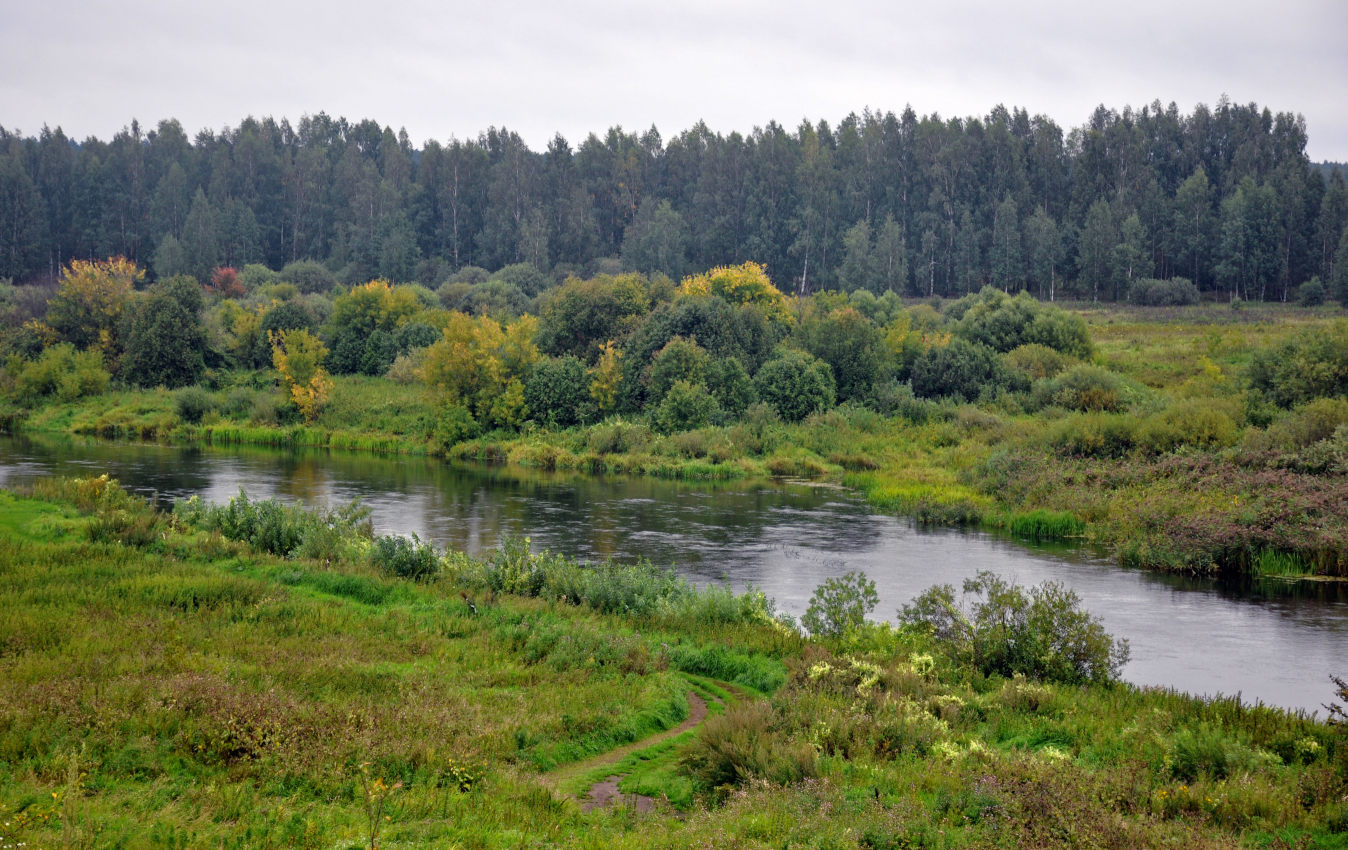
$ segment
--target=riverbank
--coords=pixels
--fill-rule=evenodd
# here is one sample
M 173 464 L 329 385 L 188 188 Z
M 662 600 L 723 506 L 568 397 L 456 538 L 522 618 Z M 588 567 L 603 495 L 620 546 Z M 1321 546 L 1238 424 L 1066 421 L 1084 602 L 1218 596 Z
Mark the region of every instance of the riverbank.
M 584 600 L 533 595 L 531 574 L 543 582 L 590 580 L 553 557 L 509 547 L 478 560 L 447 552 L 419 582 L 395 577 L 400 560 L 360 537 L 358 517 L 288 558 L 200 529 L 198 516 L 156 514 L 99 479 L 38 484 L 32 494 L 0 493 L 0 799 L 5 843 L 38 846 L 459 846 L 677 847 L 806 841 L 838 847 L 929 846 L 1348 846 L 1348 740 L 1321 721 L 1232 699 L 1203 700 L 1119 684 L 1068 686 L 976 674 L 919 632 L 873 626 L 840 641 L 803 639 L 762 616 L 759 602 L 693 594 L 628 573 L 599 574 Z M 589 812 L 548 790 L 547 774 L 681 723 L 688 711 L 685 671 L 737 683 L 748 691 L 741 704 L 704 724 L 686 750 L 642 775 L 641 795 L 692 789 L 684 816 L 661 802 L 647 814 L 621 808 Z
M 179 391 L 123 391 L 8 411 L 2 418 L 12 431 L 153 440 L 182 445 L 253 445 L 433 456 L 538 469 L 710 481 L 791 476 L 855 487 L 879 510 L 912 517 L 925 524 L 976 526 L 1034 541 L 1065 540 L 1101 547 L 1124 565 L 1172 572 L 1342 579 L 1348 576 L 1348 402 L 1324 398 L 1285 413 L 1272 409 L 1249 391 L 1244 377 L 1255 354 L 1317 330 L 1332 332 L 1336 326 L 1319 315 L 1267 306 L 1240 312 L 1208 306 L 1194 309 L 1082 311 L 1097 349 L 1093 369 L 1073 392 L 1096 399 L 1084 410 L 1036 401 L 1034 393 L 1001 393 L 975 404 L 918 399 L 903 393 L 869 408 L 848 404 L 788 424 L 760 405 L 732 423 L 665 433 L 646 416 L 617 416 L 560 430 L 530 424 L 465 440 L 446 438 L 423 386 L 382 378 L 336 376 L 330 401 L 311 424 L 294 421 L 271 372 L 217 373 L 206 386 Z

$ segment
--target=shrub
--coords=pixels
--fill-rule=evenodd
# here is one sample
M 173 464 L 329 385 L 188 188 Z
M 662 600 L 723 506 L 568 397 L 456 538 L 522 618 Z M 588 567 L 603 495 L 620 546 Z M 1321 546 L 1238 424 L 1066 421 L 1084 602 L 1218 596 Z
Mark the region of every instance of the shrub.
M 1076 357 L 1089 357 L 1092 349 L 1086 325 L 1080 317 L 1067 313 L 1055 305 L 1040 303 L 1024 291 L 1013 297 L 1001 291 L 988 287 L 951 305 L 947 313 L 957 320 L 956 333 L 964 339 L 985 345 L 999 352 L 1008 352 L 1026 343 L 1036 343 Z
M 1277 346 L 1254 353 L 1247 373 L 1252 387 L 1274 403 L 1287 409 L 1320 397 L 1348 397 L 1348 321 L 1338 321 L 1331 328 L 1308 330 Z
M 292 283 L 303 293 L 321 293 L 331 291 L 337 284 L 337 280 L 333 273 L 320 263 L 312 260 L 299 260 L 286 264 L 276 276 L 280 281 Z
M 175 399 L 175 406 L 179 417 L 185 422 L 195 424 L 200 422 L 205 415 L 215 410 L 215 402 L 210 393 L 199 387 L 193 386 L 184 388 L 177 393 Z
M 945 346 L 933 347 L 916 358 L 911 367 L 911 383 L 913 391 L 918 397 L 927 398 L 951 397 L 964 401 L 976 401 L 985 388 L 1001 384 L 1005 377 L 995 351 L 984 344 L 957 339 Z
M 551 427 L 568 427 L 584 421 L 591 413 L 593 406 L 590 390 L 590 380 L 583 363 L 575 356 L 567 355 L 560 358 L 546 358 L 534 364 L 524 385 L 524 399 L 532 418 Z
M 1048 433 L 1049 445 L 1066 455 L 1085 457 L 1120 457 L 1132 450 L 1136 441 L 1136 422 L 1131 416 L 1112 414 L 1088 413 L 1069 417 L 1055 424 Z
M 5 364 L 3 375 L 3 385 L 11 397 L 21 403 L 47 396 L 52 396 L 62 401 L 73 401 L 79 398 L 102 393 L 106 388 L 110 375 L 104 367 L 102 355 L 97 350 L 76 351 L 71 343 L 60 343 L 46 348 L 34 361 L 12 355 Z
M 1239 431 L 1234 405 L 1214 399 L 1189 399 L 1178 403 L 1143 420 L 1136 432 L 1136 441 L 1139 446 L 1155 453 L 1169 452 L 1183 445 L 1206 449 L 1230 446 L 1236 441 Z
M 1100 367 L 1081 363 L 1053 378 L 1035 382 L 1034 393 L 1036 400 L 1043 404 L 1052 404 L 1072 410 L 1087 411 L 1117 411 L 1126 407 L 1124 382 L 1118 375 Z
M 1298 302 L 1300 306 L 1311 307 L 1323 305 L 1328 297 L 1328 291 L 1320 278 L 1316 276 L 1302 284 L 1298 289 Z
M 651 432 L 645 425 L 630 423 L 620 419 L 613 419 L 590 429 L 586 439 L 586 444 L 589 451 L 599 454 L 625 454 L 644 450 L 649 446 L 651 439 Z
M 1140 278 L 1129 288 L 1128 299 L 1133 304 L 1149 306 L 1177 306 L 1197 304 L 1200 299 L 1199 290 L 1191 280 L 1180 276 L 1168 279 Z
M 963 605 L 957 603 L 951 585 L 932 586 L 899 612 L 901 622 L 928 626 L 936 640 L 946 645 L 954 657 L 988 675 L 1012 676 L 1017 673 L 1036 679 L 1074 684 L 1115 681 L 1129 656 L 1127 640 L 1111 638 L 1098 619 L 1081 609 L 1079 596 L 1059 583 L 1049 581 L 1026 590 L 988 571 L 980 571 L 976 577 L 965 581 Z
M 697 782 L 705 788 L 723 790 L 753 779 L 761 779 L 780 784 L 789 784 L 817 774 L 813 750 L 808 743 L 791 743 L 775 726 L 776 718 L 769 704 L 757 701 L 735 705 L 721 715 L 707 719 L 682 755 L 681 763 Z
M 273 499 L 253 502 L 241 488 L 239 495 L 223 506 L 206 504 L 196 497 L 175 503 L 174 512 L 185 524 L 217 532 L 226 538 L 246 543 L 256 549 L 285 557 L 345 557 L 362 541 L 370 538 L 369 511 L 355 502 L 330 511 L 311 511 L 299 506 L 285 504 Z
M 1004 361 L 1009 368 L 1018 372 L 1031 381 L 1054 377 L 1064 370 L 1072 362 L 1071 358 L 1053 349 L 1038 343 L 1031 343 L 1017 347 L 1004 355 Z
M 418 581 L 434 577 L 440 571 L 440 557 L 431 543 L 422 541 L 414 533 L 410 538 L 394 535 L 379 536 L 374 540 L 370 553 L 370 560 L 373 566 L 393 576 Z
M 712 424 L 721 417 L 721 409 L 715 398 L 710 395 L 704 385 L 681 380 L 674 383 L 654 412 L 653 423 L 657 429 L 665 433 L 684 431 Z
M 812 413 L 833 407 L 835 399 L 835 388 L 832 374 L 827 364 L 806 353 L 790 349 L 784 349 L 762 366 L 754 380 L 754 384 L 761 401 L 771 405 L 785 421 L 799 422 Z
M 443 453 L 458 443 L 478 436 L 481 432 L 479 424 L 466 407 L 460 404 L 451 404 L 442 408 L 437 417 L 432 430 L 431 441 L 434 448 Z
M 879 602 L 875 583 L 862 572 L 850 571 L 843 576 L 826 579 L 814 592 L 801 622 L 812 634 L 829 637 L 839 637 L 864 625 L 867 616 Z

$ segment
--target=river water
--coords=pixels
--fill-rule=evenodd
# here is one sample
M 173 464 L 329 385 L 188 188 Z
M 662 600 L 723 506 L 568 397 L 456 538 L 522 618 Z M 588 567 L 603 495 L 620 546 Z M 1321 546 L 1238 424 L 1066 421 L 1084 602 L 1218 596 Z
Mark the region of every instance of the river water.
M 1129 639 L 1133 657 L 1122 673 L 1129 682 L 1211 695 L 1239 693 L 1245 701 L 1319 712 L 1334 693 L 1328 675 L 1348 676 L 1348 588 L 1339 583 L 1232 585 L 1126 570 L 1088 551 L 1035 547 L 979 532 L 919 528 L 907 520 L 874 513 L 852 491 L 797 482 L 684 483 L 621 477 L 595 477 L 452 465 L 425 458 L 387 458 L 347 453 L 270 451 L 248 448 L 173 448 L 154 445 L 0 438 L 0 487 L 48 474 L 84 475 L 108 473 L 129 488 L 166 502 L 192 495 L 223 503 L 243 489 L 251 496 L 331 506 L 357 499 L 370 508 L 377 533 L 415 534 L 444 546 L 479 554 L 510 534 L 529 537 L 533 546 L 587 560 L 643 558 L 674 569 L 695 583 L 727 582 L 738 590 L 752 583 L 775 599 L 780 610 L 799 616 L 819 582 L 858 569 L 875 580 L 880 598 L 875 618 L 892 619 L 899 608 L 931 584 L 958 583 L 980 570 L 992 570 L 1026 585 L 1054 579 L 1072 588 L 1114 635 Z

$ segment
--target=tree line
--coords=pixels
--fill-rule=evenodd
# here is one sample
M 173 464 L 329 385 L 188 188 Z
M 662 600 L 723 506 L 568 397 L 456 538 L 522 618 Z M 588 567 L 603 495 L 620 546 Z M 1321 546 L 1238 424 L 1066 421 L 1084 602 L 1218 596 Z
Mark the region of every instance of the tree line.
M 438 286 L 465 268 L 527 264 L 553 280 L 628 270 L 678 279 L 695 269 L 760 261 L 782 290 L 803 294 L 829 289 L 953 297 L 993 286 L 1005 291 L 1106 300 L 1214 297 L 1287 301 L 1303 284 L 1348 299 L 1348 189 L 1341 172 L 1310 164 L 1302 117 L 1222 100 L 1183 115 L 1173 103 L 1115 110 L 1099 106 L 1082 126 L 1066 131 L 1045 116 L 999 106 L 981 118 L 866 111 L 837 123 L 803 121 L 793 132 L 774 121 L 747 134 L 715 132 L 701 123 L 665 140 L 655 128 L 636 134 L 615 126 L 574 146 L 559 134 L 539 153 L 508 128 L 491 128 L 474 139 L 412 145 L 406 131 L 317 114 L 290 121 L 248 118 L 235 127 L 189 135 L 171 118 L 147 131 L 134 121 L 110 140 L 73 141 L 57 127 L 29 137 L 0 127 L 0 278 L 52 280 L 72 260 L 124 256 L 163 278 L 185 273 L 206 281 L 214 268 L 318 260 L 344 284 L 379 279 Z

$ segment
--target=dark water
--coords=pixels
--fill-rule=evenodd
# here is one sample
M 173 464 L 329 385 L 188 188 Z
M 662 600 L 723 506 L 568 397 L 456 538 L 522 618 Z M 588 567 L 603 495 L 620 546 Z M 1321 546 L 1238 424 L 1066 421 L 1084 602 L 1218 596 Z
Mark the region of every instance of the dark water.
M 315 505 L 336 505 L 357 498 L 372 509 L 377 532 L 412 533 L 473 554 L 492 547 L 505 535 L 528 536 L 533 545 L 587 560 L 644 558 L 673 568 L 697 583 L 727 581 L 737 589 L 757 584 L 785 611 L 800 615 L 821 580 L 859 569 L 876 581 L 881 600 L 874 616 L 891 619 L 898 608 L 931 584 L 958 582 L 985 568 L 1029 585 L 1052 579 L 1072 587 L 1112 633 L 1130 640 L 1133 658 L 1123 672 L 1128 681 L 1207 694 L 1241 694 L 1245 700 L 1314 711 L 1334 695 L 1328 675 L 1348 676 L 1348 589 L 1341 584 L 1230 586 L 1122 569 L 1086 552 L 1029 547 L 982 533 L 919 529 L 905 520 L 874 514 L 850 491 L 781 482 L 716 484 L 523 473 L 513 470 L 456 467 L 426 459 L 248 449 L 178 449 L 136 444 L 41 442 L 0 438 L 0 487 L 44 474 L 110 474 L 132 489 L 168 501 L 193 494 L 222 503 L 243 489 L 256 498 L 273 497 Z

